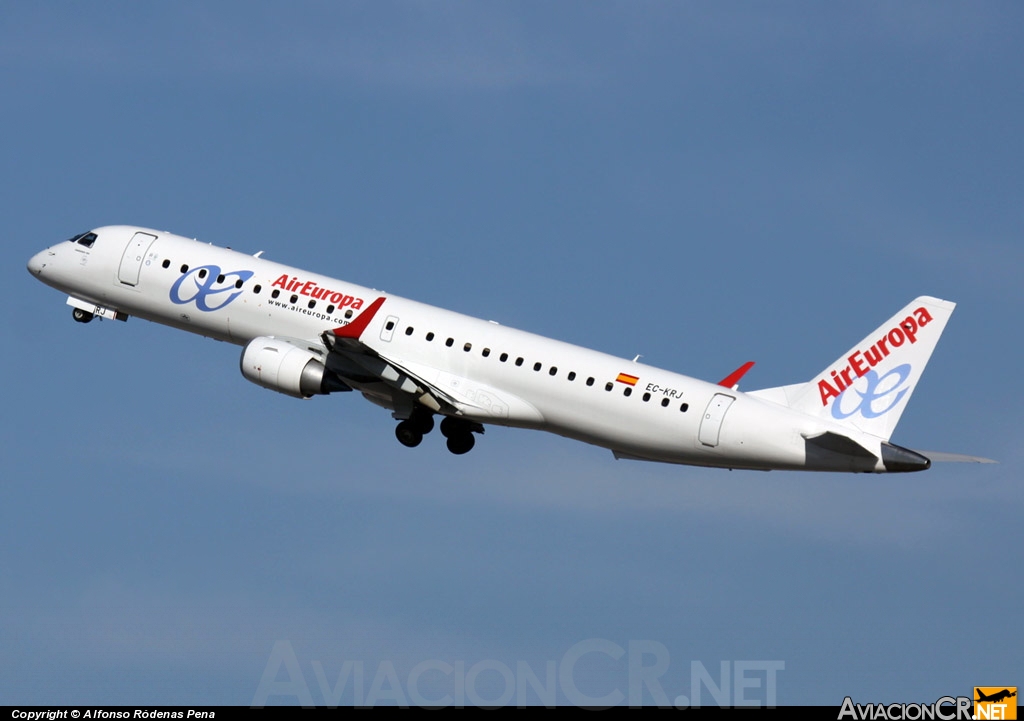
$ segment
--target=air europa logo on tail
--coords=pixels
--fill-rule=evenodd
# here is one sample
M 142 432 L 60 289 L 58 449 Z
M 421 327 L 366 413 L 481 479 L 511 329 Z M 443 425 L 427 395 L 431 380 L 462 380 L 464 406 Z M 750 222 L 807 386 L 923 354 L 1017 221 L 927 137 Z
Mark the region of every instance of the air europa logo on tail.
M 823 407 L 827 406 L 830 399 L 837 398 L 858 378 L 868 375 L 872 368 L 905 343 L 915 344 L 918 332 L 934 319 L 925 307 L 920 307 L 880 338 L 867 350 L 857 350 L 847 357 L 847 365 L 840 370 L 832 370 L 830 374 L 832 379 L 831 384 L 827 378 L 819 380 L 818 387 Z
M 360 298 L 320 286 L 315 281 L 307 281 L 303 283 L 300 279 L 284 274 L 277 278 L 271 285 L 275 287 L 319 300 L 328 300 L 339 308 L 350 307 L 354 309 L 362 308 L 364 301 Z

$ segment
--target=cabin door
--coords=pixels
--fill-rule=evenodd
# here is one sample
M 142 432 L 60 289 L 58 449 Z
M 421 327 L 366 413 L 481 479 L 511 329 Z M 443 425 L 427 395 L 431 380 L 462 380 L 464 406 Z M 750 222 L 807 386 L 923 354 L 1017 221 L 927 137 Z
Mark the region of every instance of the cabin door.
M 156 240 L 156 236 L 138 231 L 129 242 L 123 254 L 118 272 L 118 277 L 121 283 L 132 286 L 137 286 L 143 261 L 150 246 Z
M 706 446 L 714 447 L 718 445 L 721 425 L 727 411 L 735 399 L 723 394 L 715 394 L 707 407 L 700 426 L 698 437 L 700 442 Z

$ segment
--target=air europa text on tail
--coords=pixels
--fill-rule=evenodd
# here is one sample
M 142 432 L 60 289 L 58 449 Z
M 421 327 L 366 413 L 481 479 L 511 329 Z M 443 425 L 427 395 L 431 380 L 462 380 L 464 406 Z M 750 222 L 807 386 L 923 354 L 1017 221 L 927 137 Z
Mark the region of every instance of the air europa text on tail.
M 880 338 L 868 349 L 855 351 L 847 357 L 847 365 L 840 370 L 831 370 L 832 384 L 825 378 L 818 381 L 818 387 L 823 407 L 827 406 L 830 398 L 836 398 L 859 377 L 866 375 L 871 368 L 877 365 L 893 351 L 908 342 L 913 345 L 916 341 L 918 332 L 934 319 L 924 306 L 918 308 Z

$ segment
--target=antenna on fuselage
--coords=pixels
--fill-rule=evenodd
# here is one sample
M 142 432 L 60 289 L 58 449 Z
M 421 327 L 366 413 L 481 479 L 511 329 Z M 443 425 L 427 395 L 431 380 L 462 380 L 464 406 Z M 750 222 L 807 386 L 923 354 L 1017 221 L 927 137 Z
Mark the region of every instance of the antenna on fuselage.
M 264 252 L 263 250 L 256 252 L 253 257 L 258 258 L 260 258 Z

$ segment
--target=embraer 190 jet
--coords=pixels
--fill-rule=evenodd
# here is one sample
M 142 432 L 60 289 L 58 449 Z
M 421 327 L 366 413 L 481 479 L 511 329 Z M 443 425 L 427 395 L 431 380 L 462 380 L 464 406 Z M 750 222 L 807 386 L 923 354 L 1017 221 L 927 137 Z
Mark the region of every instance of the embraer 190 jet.
M 96 317 L 120 320 L 133 316 L 243 346 L 240 361 L 242 376 L 265 388 L 299 398 L 353 391 L 393 413 L 398 441 L 413 448 L 438 424 L 452 454 L 468 453 L 487 424 L 544 430 L 611 450 L 616 458 L 734 469 L 838 471 L 883 473 L 927 470 L 932 460 L 986 460 L 950 454 L 923 454 L 888 442 L 955 305 L 927 295 L 917 298 L 806 383 L 740 393 L 739 380 L 754 363 L 747 363 L 715 384 L 384 293 L 247 254 L 140 227 L 112 226 L 85 232 L 36 254 L 27 264 L 32 276 L 69 295 L 74 320 L 85 323 Z

